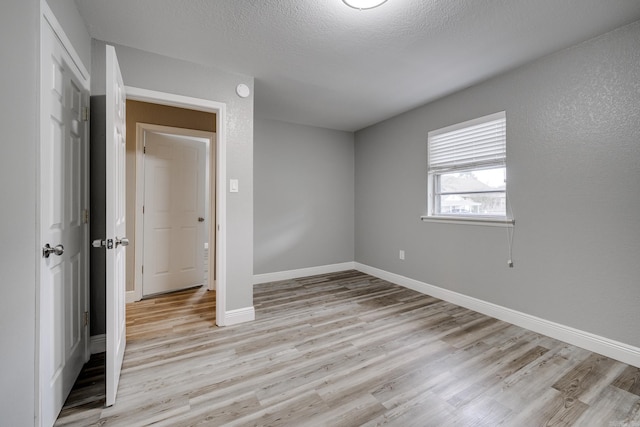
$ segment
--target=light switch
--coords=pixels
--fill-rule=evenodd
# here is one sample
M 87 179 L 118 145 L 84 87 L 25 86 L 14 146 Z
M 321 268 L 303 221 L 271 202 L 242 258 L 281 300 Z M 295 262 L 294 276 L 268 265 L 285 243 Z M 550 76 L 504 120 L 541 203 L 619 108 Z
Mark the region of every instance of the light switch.
M 238 181 L 237 179 L 230 179 L 230 192 L 235 193 L 235 192 L 239 192 L 239 188 Z

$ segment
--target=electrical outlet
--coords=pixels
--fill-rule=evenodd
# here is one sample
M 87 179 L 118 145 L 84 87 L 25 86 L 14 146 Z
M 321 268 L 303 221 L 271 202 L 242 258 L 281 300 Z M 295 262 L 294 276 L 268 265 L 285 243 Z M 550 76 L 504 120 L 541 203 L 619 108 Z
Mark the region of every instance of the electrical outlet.
M 399 258 L 400 260 L 404 260 L 405 258 L 405 251 L 403 250 L 399 250 Z

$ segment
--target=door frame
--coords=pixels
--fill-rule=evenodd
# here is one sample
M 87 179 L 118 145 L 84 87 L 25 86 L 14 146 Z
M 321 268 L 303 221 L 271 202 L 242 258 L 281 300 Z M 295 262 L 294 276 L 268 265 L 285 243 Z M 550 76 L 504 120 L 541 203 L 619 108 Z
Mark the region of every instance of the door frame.
M 143 297 L 143 276 L 141 268 L 144 257 L 144 216 L 142 212 L 146 189 L 144 184 L 146 167 L 144 160 L 144 131 L 162 132 L 174 135 L 209 139 L 208 148 L 209 155 L 206 159 L 206 167 L 205 180 L 209 179 L 209 214 L 208 225 L 210 232 L 206 239 L 209 248 L 214 247 L 217 235 L 214 225 L 215 223 L 214 217 L 216 212 L 210 208 L 216 198 L 212 196 L 215 192 L 216 173 L 211 173 L 211 168 L 214 164 L 212 158 L 216 152 L 216 132 L 204 131 L 145 123 L 136 123 L 136 162 L 135 185 L 136 189 L 135 206 L 135 264 L 133 300 L 127 300 L 127 302 L 140 301 Z M 208 263 L 210 270 L 207 278 L 215 272 L 215 268 L 211 268 L 214 264 L 212 263 L 211 250 L 208 251 Z M 208 279 L 207 287 L 210 291 L 215 289 L 214 282 Z
M 45 89 L 41 84 L 44 72 L 43 61 L 42 38 L 47 31 L 47 27 L 51 28 L 71 60 L 71 65 L 75 68 L 74 72 L 82 84 L 82 89 L 88 91 L 90 96 L 91 79 L 90 74 L 59 22 L 45 0 L 40 0 L 40 18 L 38 56 L 38 73 L 37 84 L 39 110 L 38 125 L 38 136 L 36 149 L 37 157 L 36 193 L 37 197 L 35 205 L 36 213 L 36 247 L 39 251 L 35 254 L 36 260 L 36 265 L 40 265 L 42 253 L 40 252 L 42 236 L 41 227 L 41 210 L 42 206 L 40 166 L 44 133 L 40 129 L 44 125 L 50 110 L 42 102 L 46 98 Z M 35 411 L 34 424 L 40 426 L 43 421 L 42 406 L 43 398 L 41 385 L 47 380 L 43 377 L 45 370 L 41 367 L 45 359 L 42 330 L 43 307 L 42 303 L 44 290 L 41 284 L 42 276 L 39 266 L 35 272 L 36 285 L 35 300 L 35 358 L 34 375 L 35 379 L 34 406 Z M 85 287 L 84 310 L 89 311 L 90 290 L 89 281 L 90 274 L 89 249 L 89 225 L 86 223 L 85 240 L 85 276 L 83 282 Z M 84 179 L 87 184 L 84 193 L 87 208 L 90 195 L 89 190 L 89 156 L 90 146 L 89 125 L 87 125 L 87 149 L 82 159 Z M 90 327 L 88 323 L 84 328 L 84 358 L 86 363 L 90 356 Z
M 226 109 L 226 103 L 199 98 L 183 96 L 170 93 L 134 87 L 126 86 L 127 99 L 214 113 L 216 114 L 216 130 L 215 134 L 216 158 L 216 174 L 210 174 L 210 202 L 215 201 L 215 206 L 210 206 L 210 213 L 215 212 L 216 223 L 214 224 L 216 233 L 215 244 L 215 270 L 216 281 L 213 274 L 208 275 L 208 289 L 216 289 L 216 324 L 223 327 L 226 323 L 225 319 L 226 307 L 226 249 L 227 245 L 226 232 L 226 211 L 227 201 L 226 184 L 227 176 L 226 166 L 227 162 Z M 138 174 L 138 166 L 142 160 L 142 152 L 136 144 L 136 174 Z M 209 251 L 209 268 L 214 265 L 211 261 L 211 251 Z M 210 234 L 209 242 L 213 241 Z M 136 223 L 136 231 L 139 224 Z M 214 230 L 213 225 L 210 230 Z

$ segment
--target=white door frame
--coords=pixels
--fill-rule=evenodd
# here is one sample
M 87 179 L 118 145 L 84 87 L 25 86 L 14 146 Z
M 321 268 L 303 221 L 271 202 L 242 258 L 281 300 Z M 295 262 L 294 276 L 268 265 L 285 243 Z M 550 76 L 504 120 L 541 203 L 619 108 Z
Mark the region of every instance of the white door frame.
M 206 160 L 207 172 L 204 179 L 209 179 L 210 187 L 209 199 L 210 203 L 208 225 L 210 232 L 207 240 L 209 248 L 215 247 L 216 236 L 213 218 L 215 216 L 211 206 L 215 200 L 215 185 L 210 185 L 215 183 L 216 174 L 211 174 L 212 158 L 216 152 L 216 133 L 214 132 L 143 123 L 136 123 L 136 165 L 135 184 L 136 188 L 135 207 L 135 250 L 134 301 L 140 301 L 143 297 L 143 277 L 141 267 L 144 256 L 144 238 L 144 217 L 142 210 L 146 190 L 144 185 L 146 164 L 143 160 L 144 144 L 144 132 L 147 131 L 167 133 L 172 135 L 189 136 L 209 139 L 208 149 L 209 155 Z M 210 270 L 208 276 L 213 274 L 211 258 L 211 251 L 209 251 L 209 262 Z M 210 291 L 215 289 L 214 282 L 208 280 L 207 286 Z
M 210 175 L 210 202 L 216 201 L 215 208 L 210 205 L 210 213 L 216 212 L 216 224 L 212 224 L 210 231 L 216 229 L 216 238 L 215 263 L 216 279 L 214 283 L 213 273 L 208 276 L 208 289 L 216 289 L 216 325 L 225 326 L 226 298 L 226 208 L 227 204 L 226 181 L 227 146 L 226 137 L 226 103 L 134 87 L 126 86 L 127 99 L 215 113 L 216 117 L 216 173 Z M 136 166 L 140 165 L 142 154 L 140 150 L 136 150 Z M 209 251 L 210 260 L 209 266 L 215 265 L 211 261 L 211 251 Z M 211 234 L 208 241 L 212 241 Z
M 35 341 L 35 358 L 34 375 L 35 379 L 34 424 L 38 426 L 43 424 L 42 404 L 43 398 L 42 393 L 44 388 L 40 385 L 47 381 L 43 377 L 45 370 L 40 366 L 47 357 L 42 353 L 46 350 L 42 344 L 43 337 L 41 332 L 42 328 L 41 324 L 43 313 L 41 275 L 39 267 L 35 273 L 36 280 Z M 45 0 L 40 0 L 40 38 L 47 31 L 47 27 L 51 28 L 75 67 L 74 71 L 80 79 L 84 90 L 90 91 L 90 74 L 55 16 Z M 40 84 L 42 73 L 50 70 L 43 70 L 42 57 L 42 47 L 39 45 L 38 81 L 39 127 L 45 126 L 45 119 L 49 113 L 47 106 L 43 105 L 43 99 L 46 99 L 45 88 Z M 89 233 L 87 229 L 86 234 L 85 276 L 83 281 L 85 285 L 85 310 L 89 311 L 89 300 L 90 296 L 89 281 Z M 42 202 L 39 196 L 35 204 L 37 225 L 36 230 L 36 248 L 41 248 L 41 214 Z M 89 341 L 89 324 L 84 328 L 85 340 L 84 353 L 86 362 L 90 355 Z M 37 154 L 40 160 L 43 134 L 39 128 L 38 133 Z M 85 164 L 86 181 L 88 182 L 89 168 L 88 149 L 85 156 L 82 160 Z M 36 177 L 36 194 L 41 195 L 41 178 L 38 167 L 38 173 Z M 40 265 L 41 251 L 34 255 L 37 257 L 36 265 Z M 87 184 L 84 196 L 89 201 L 89 188 Z

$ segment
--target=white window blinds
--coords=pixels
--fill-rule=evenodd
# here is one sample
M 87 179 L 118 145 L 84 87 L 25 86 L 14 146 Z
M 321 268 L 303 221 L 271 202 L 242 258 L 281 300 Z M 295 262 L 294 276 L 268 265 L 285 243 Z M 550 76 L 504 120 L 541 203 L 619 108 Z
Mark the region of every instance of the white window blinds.
M 506 112 L 501 112 L 430 132 L 428 138 L 429 172 L 440 172 L 448 170 L 487 165 L 494 165 L 506 162 Z

